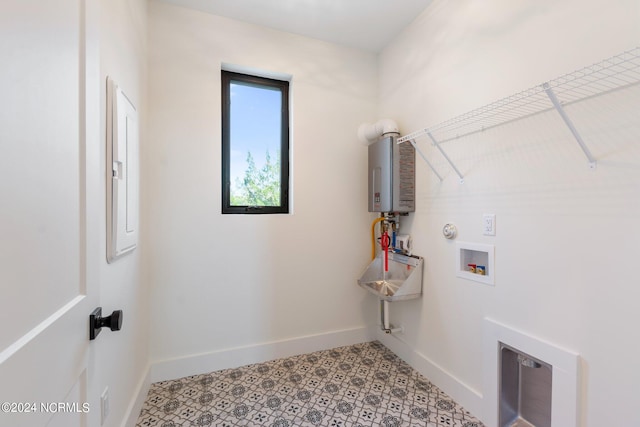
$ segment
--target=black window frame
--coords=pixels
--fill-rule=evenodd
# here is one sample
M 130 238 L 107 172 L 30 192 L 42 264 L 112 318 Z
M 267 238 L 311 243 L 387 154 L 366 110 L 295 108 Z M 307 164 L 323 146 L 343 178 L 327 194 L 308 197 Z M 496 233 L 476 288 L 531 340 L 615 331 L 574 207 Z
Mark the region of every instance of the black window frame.
M 222 94 L 222 193 L 222 214 L 289 214 L 289 160 L 289 81 L 275 79 L 222 70 L 221 72 Z M 281 116 L 280 167 L 280 206 L 231 206 L 230 157 L 230 120 L 231 116 L 230 105 L 230 90 L 232 82 L 238 82 L 242 84 L 254 85 L 258 87 L 269 87 L 278 89 L 281 93 Z

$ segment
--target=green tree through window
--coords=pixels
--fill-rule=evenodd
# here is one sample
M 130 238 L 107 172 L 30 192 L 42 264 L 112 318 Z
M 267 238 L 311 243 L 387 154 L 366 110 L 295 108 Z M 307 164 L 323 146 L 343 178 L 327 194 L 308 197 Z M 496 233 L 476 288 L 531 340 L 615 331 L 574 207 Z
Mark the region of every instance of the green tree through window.
M 271 162 L 271 158 L 268 149 L 265 156 L 266 160 L 264 166 L 260 169 L 257 168 L 251 152 L 247 152 L 247 167 L 243 178 L 236 177 L 235 182 L 235 190 L 231 195 L 231 204 L 235 206 L 280 206 L 280 161 L 279 156 L 275 161 Z

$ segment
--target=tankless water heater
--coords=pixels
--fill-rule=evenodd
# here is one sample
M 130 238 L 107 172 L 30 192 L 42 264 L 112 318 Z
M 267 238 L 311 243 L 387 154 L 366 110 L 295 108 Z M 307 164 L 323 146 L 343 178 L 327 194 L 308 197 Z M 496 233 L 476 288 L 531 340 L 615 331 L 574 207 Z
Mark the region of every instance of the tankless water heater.
M 381 137 L 375 142 L 368 146 L 368 212 L 415 212 L 415 150 L 409 141 L 400 144 L 396 143 L 397 135 L 386 135 Z

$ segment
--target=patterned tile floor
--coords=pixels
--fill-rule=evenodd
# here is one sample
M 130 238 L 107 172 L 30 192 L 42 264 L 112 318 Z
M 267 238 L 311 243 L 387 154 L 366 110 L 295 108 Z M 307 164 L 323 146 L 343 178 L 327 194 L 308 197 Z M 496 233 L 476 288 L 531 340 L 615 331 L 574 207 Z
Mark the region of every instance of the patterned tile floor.
M 137 427 L 175 427 L 208 426 L 225 427 L 248 426 L 286 427 L 378 427 L 422 426 L 427 427 L 483 427 L 483 424 L 379 342 L 375 341 L 241 367 L 152 384 L 137 423 Z

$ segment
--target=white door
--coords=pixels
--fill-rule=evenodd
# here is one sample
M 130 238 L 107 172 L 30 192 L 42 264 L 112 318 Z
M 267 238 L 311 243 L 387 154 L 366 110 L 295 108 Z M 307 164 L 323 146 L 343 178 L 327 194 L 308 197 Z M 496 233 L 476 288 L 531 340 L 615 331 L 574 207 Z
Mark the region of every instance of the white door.
M 87 248 L 93 245 L 92 231 L 88 233 L 87 223 L 94 226 L 90 207 L 85 203 L 88 184 L 94 184 L 96 154 L 100 143 L 98 132 L 98 61 L 94 19 L 95 5 L 93 0 L 0 0 L 0 406 L 0 426 L 87 426 L 91 413 L 100 409 L 86 406 L 89 375 L 87 370 L 89 357 L 88 316 L 97 304 L 97 290 L 92 285 L 92 257 L 87 257 Z

